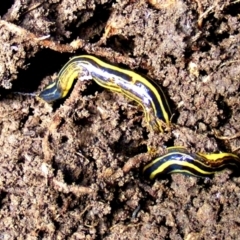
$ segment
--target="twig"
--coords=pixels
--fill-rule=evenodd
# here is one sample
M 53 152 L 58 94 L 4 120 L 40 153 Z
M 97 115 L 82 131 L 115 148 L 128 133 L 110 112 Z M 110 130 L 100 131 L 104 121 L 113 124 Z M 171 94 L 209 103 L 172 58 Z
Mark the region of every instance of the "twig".
M 221 140 L 229 140 L 234 139 L 240 137 L 240 132 L 237 133 L 231 136 L 220 136 L 215 133 L 215 137 Z

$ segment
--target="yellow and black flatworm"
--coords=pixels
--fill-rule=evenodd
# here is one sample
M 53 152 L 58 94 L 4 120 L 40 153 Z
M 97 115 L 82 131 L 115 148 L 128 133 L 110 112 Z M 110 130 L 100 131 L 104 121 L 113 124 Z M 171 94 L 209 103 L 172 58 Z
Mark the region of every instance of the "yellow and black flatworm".
M 225 168 L 229 168 L 235 170 L 236 168 L 240 170 L 240 159 L 237 155 L 229 153 L 213 153 L 209 154 L 203 153 L 190 153 L 186 148 L 182 147 L 171 147 L 166 150 L 168 150 L 167 154 L 161 156 L 157 158 L 144 167 L 144 174 L 147 178 L 152 179 L 158 176 L 163 175 L 174 173 L 183 173 L 189 175 L 200 177 L 211 177 L 215 173 L 224 170 Z
M 52 102 L 64 97 L 67 95 L 71 88 L 75 79 L 79 76 L 81 81 L 92 79 L 101 86 L 115 92 L 119 92 L 131 99 L 135 101 L 143 107 L 146 121 L 155 131 L 163 131 L 162 125 L 169 127 L 170 125 L 171 111 L 167 100 L 162 88 L 149 78 L 143 76 L 132 71 L 115 66 L 105 62 L 93 56 L 87 55 L 81 55 L 72 58 L 71 60 L 66 63 L 59 73 L 56 80 L 45 88 L 39 95 L 39 97 L 47 102 Z
M 163 125 L 170 127 L 171 110 L 162 88 L 149 78 L 143 76 L 132 71 L 115 66 L 105 62 L 93 56 L 87 55 L 83 55 L 74 57 L 66 63 L 59 73 L 56 80 L 45 88 L 38 96 L 45 101 L 49 103 L 65 97 L 72 87 L 74 80 L 79 77 L 81 81 L 92 79 L 101 86 L 112 91 L 121 93 L 135 101 L 143 107 L 146 121 L 154 130 L 163 132 Z M 144 169 L 144 173 L 148 178 L 153 179 L 158 175 L 163 175 L 173 173 L 181 173 L 201 177 L 207 177 L 211 176 L 216 172 L 223 170 L 225 168 L 240 168 L 240 158 L 236 155 L 229 153 L 213 153 L 209 154 L 197 153 L 190 153 L 185 147 L 170 147 L 165 155 L 158 157 L 147 165 Z

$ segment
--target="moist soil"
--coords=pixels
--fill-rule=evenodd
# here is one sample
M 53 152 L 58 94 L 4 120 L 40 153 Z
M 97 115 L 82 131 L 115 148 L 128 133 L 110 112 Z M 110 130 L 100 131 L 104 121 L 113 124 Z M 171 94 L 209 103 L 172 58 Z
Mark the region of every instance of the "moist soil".
M 0 133 L 0 239 L 192 239 L 240 239 L 240 178 L 229 170 L 214 174 L 214 178 L 199 178 L 176 174 L 159 177 L 151 182 L 142 175 L 143 166 L 155 157 L 164 153 L 169 146 L 185 146 L 190 152 L 233 152 L 239 155 L 240 137 L 240 66 L 240 1 L 141 0 L 137 1 L 77 0 L 24 1 L 16 0 L 0 2 Z M 67 98 L 51 105 L 33 96 L 55 79 L 57 73 L 70 58 L 82 54 L 91 54 L 115 64 L 152 77 L 165 91 L 173 112 L 171 128 L 163 133 L 151 132 L 144 119 L 143 110 L 134 102 L 117 93 L 104 89 L 92 81 L 82 82 L 78 80 Z M 156 150 L 152 155 L 147 152 L 149 147 Z

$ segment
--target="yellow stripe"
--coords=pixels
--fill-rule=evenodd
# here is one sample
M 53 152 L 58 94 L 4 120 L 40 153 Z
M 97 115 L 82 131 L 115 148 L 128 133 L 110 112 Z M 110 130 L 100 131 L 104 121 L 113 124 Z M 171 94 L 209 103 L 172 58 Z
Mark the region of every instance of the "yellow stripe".
M 211 172 L 205 171 L 200 168 L 197 167 L 193 164 L 188 162 L 175 160 L 169 160 L 160 165 L 160 167 L 159 167 L 153 171 L 152 171 L 150 175 L 150 179 L 153 179 L 158 175 L 164 172 L 164 170 L 171 166 L 172 165 L 177 164 L 175 165 L 179 165 L 184 169 L 175 169 L 167 173 L 177 173 L 175 172 L 182 173 L 188 173 L 191 175 L 199 176 L 203 175 L 207 175 L 207 176 L 212 174 L 214 172 Z M 189 167 L 187 168 L 193 169 L 199 173 L 199 175 L 195 175 L 192 171 L 185 170 L 184 167 Z M 147 170 L 146 168 L 145 171 Z
M 206 158 L 208 160 L 212 162 L 216 161 L 220 161 L 221 159 L 228 158 L 238 159 L 240 161 L 239 157 L 237 155 L 229 153 L 209 153 L 211 154 L 203 153 L 198 153 L 198 155 L 199 155 Z
M 80 70 L 81 70 L 77 64 L 73 63 L 63 68 L 61 75 L 58 75 L 58 83 L 57 81 L 58 89 L 59 87 L 62 91 L 62 98 L 66 96 L 70 90 L 72 86 L 74 81 L 78 76 Z

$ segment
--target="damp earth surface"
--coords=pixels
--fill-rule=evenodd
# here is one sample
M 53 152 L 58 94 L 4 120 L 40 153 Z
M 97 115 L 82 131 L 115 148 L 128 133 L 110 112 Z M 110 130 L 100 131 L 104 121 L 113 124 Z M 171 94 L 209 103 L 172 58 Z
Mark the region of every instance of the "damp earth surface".
M 234 152 L 239 155 L 240 137 L 232 137 L 240 132 L 240 26 L 240 1 L 141 0 L 137 1 L 77 0 L 22 1 L 17 0 L 0 3 L 0 150 L 0 239 L 197 239 L 240 239 L 240 178 L 228 170 L 215 174 L 213 178 L 202 179 L 178 174 L 160 177 L 153 181 L 146 179 L 142 173 L 143 166 L 155 157 L 164 153 L 169 146 L 184 146 L 193 152 Z M 70 58 L 82 54 L 91 54 L 123 67 L 149 76 L 162 86 L 173 110 L 172 127 L 163 133 L 155 133 L 150 131 L 145 121 L 142 109 L 134 102 L 117 93 L 102 88 L 92 81 L 82 82 L 78 80 L 67 98 L 53 104 L 48 104 L 34 96 L 56 78 L 57 73 Z M 156 150 L 153 157 L 147 151 L 149 146 Z

